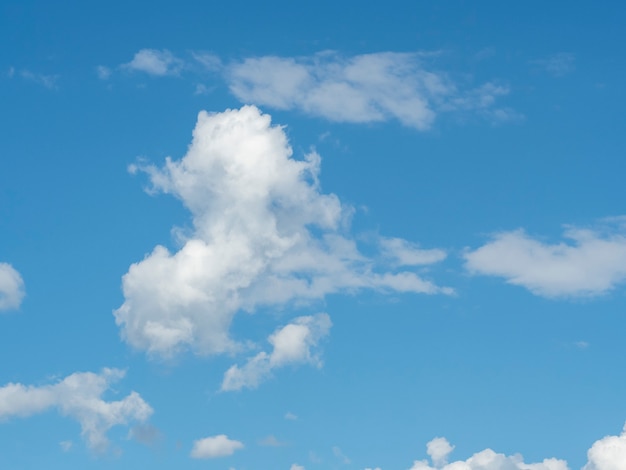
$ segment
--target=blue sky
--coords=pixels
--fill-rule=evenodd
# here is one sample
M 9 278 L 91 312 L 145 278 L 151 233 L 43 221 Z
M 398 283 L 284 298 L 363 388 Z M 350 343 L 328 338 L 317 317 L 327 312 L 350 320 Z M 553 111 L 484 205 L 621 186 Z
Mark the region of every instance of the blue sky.
M 0 468 L 121 468 L 468 470 L 626 470 L 625 342 L 626 220 L 624 196 L 624 9 L 617 1 L 596 5 L 566 2 L 387 2 L 383 5 L 241 1 L 218 5 L 202 2 L 85 4 L 81 2 L 4 1 L 0 3 L 0 391 Z

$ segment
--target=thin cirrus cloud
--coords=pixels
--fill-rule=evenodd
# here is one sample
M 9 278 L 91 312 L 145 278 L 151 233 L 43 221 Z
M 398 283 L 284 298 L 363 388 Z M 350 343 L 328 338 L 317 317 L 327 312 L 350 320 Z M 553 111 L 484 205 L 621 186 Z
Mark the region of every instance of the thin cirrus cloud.
M 242 345 L 229 336 L 231 320 L 238 311 L 254 311 L 261 307 L 280 307 L 310 303 L 333 293 L 353 293 L 366 288 L 386 292 L 436 293 L 451 294 L 452 290 L 422 278 L 416 270 L 391 268 L 377 256 L 369 257 L 362 253 L 349 233 L 351 208 L 343 204 L 336 195 L 321 193 L 319 182 L 320 157 L 314 151 L 301 160 L 294 159 L 283 128 L 271 125 L 271 119 L 252 105 L 215 114 L 201 112 L 187 154 L 180 160 L 167 159 L 163 167 L 140 163 L 131 167 L 131 171 L 142 171 L 148 175 L 153 191 L 171 194 L 178 198 L 191 213 L 193 226 L 185 232 L 179 231 L 182 247 L 174 253 L 159 245 L 142 260 L 132 265 L 123 277 L 124 304 L 113 313 L 124 340 L 134 347 L 155 356 L 170 357 L 187 348 L 204 355 L 242 350 Z
M 152 415 L 153 409 L 135 391 L 119 401 L 104 401 L 101 396 L 126 374 L 121 370 L 104 368 L 100 374 L 88 372 L 73 373 L 55 384 L 40 386 L 28 386 L 18 383 L 10 383 L 0 388 L 0 420 L 18 417 L 22 418 L 45 412 L 49 409 L 56 408 L 60 414 L 77 420 L 80 424 L 83 436 L 91 450 L 102 451 L 106 449 L 109 442 L 106 434 L 111 427 L 118 425 L 127 425 L 134 422 L 144 422 Z
M 209 459 L 229 456 L 238 450 L 243 449 L 244 445 L 242 442 L 230 439 L 227 435 L 221 434 L 222 435 L 212 436 L 197 440 L 193 443 L 193 447 L 190 455 L 192 458 L 201 459 Z
M 5 311 L 18 309 L 20 306 L 25 295 L 24 282 L 20 274 L 11 264 L 0 262 L 0 312 Z
M 298 58 L 269 56 L 249 58 L 230 64 L 226 70 L 226 77 L 231 91 L 240 101 L 285 110 L 295 109 L 305 113 L 338 122 L 364 123 L 379 122 L 394 119 L 409 127 L 424 131 L 430 129 L 438 114 L 449 112 L 473 112 L 494 121 L 504 121 L 519 117 L 511 109 L 496 107 L 496 98 L 510 93 L 507 87 L 488 82 L 476 88 L 462 90 L 444 73 L 429 69 L 425 62 L 425 54 L 388 52 L 366 54 L 345 57 L 333 52 L 325 52 L 309 57 Z
M 321 361 L 319 354 L 315 350 L 320 340 L 327 336 L 331 327 L 330 317 L 324 313 L 311 316 L 302 316 L 274 332 L 268 339 L 273 348 L 272 353 L 261 352 L 248 360 L 245 365 L 241 367 L 234 365 L 225 374 L 221 388 L 222 391 L 228 391 L 239 390 L 243 388 L 256 388 L 262 381 L 271 376 L 273 370 L 289 365 L 310 364 L 320 367 Z
M 553 298 L 561 297 L 594 296 L 604 294 L 626 280 L 626 226 L 620 217 L 615 224 L 609 224 L 603 229 L 586 229 L 571 227 L 564 232 L 565 241 L 555 243 L 547 243 L 532 237 L 522 230 L 503 232 L 494 235 L 491 241 L 472 251 L 467 251 L 464 255 L 466 267 L 471 273 L 505 278 L 508 283 L 524 287 L 536 295 Z

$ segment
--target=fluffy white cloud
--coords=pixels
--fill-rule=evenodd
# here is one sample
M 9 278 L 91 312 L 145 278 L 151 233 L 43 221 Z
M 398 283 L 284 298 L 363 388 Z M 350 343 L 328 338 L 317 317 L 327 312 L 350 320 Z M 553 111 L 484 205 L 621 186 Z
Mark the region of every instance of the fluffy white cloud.
M 385 52 L 359 55 L 347 58 L 331 52 L 323 52 L 311 57 L 289 58 L 270 56 L 251 58 L 230 65 L 227 69 L 227 77 L 232 93 L 243 102 L 269 106 L 279 109 L 297 109 L 309 114 L 326 118 L 333 121 L 362 123 L 396 119 L 407 126 L 423 130 L 429 129 L 438 112 L 457 111 L 476 111 L 498 120 L 507 119 L 512 116 L 511 110 L 495 109 L 494 104 L 496 97 L 508 93 L 508 88 L 489 83 L 474 89 L 462 91 L 443 73 L 428 70 L 424 62 L 425 54 Z
M 395 264 L 407 266 L 416 265 L 424 265 L 436 263 L 445 259 L 447 255 L 445 251 L 440 249 L 432 249 L 424 250 L 419 248 L 418 246 L 403 239 L 395 238 L 381 238 L 380 242 L 382 254 L 392 260 Z
M 0 263 L 0 311 L 20 308 L 19 307 L 25 295 L 24 284 L 23 280 L 19 272 L 13 268 L 9 263 Z
M 427 451 L 432 460 L 432 466 L 425 460 L 415 461 L 409 470 L 569 470 L 565 461 L 552 458 L 546 459 L 539 463 L 525 463 L 521 455 L 508 456 L 497 453 L 490 449 L 487 449 L 475 454 L 465 461 L 458 461 L 447 463 L 447 457 L 454 447 L 449 444 L 445 438 L 437 438 L 427 444 Z
M 43 412 L 51 408 L 56 408 L 60 414 L 75 419 L 80 423 L 82 434 L 90 448 L 101 451 L 107 447 L 108 441 L 106 434 L 111 427 L 118 425 L 126 425 L 135 421 L 143 422 L 149 418 L 153 410 L 135 391 L 119 401 L 104 401 L 101 396 L 111 388 L 112 384 L 118 381 L 125 375 L 125 371 L 106 368 L 99 374 L 89 372 L 72 374 L 55 384 L 40 386 L 27 386 L 17 383 L 10 383 L 0 388 L 0 420 L 15 417 L 26 417 Z
M 437 437 L 427 443 L 427 453 L 430 457 L 433 463 L 437 468 L 446 464 L 448 455 L 454 450 L 454 446 L 451 445 L 446 439 L 442 437 Z
M 302 364 L 306 363 L 321 366 L 321 361 L 318 354 L 314 350 L 321 339 L 327 336 L 332 324 L 327 314 L 322 313 L 312 316 L 305 316 L 297 318 L 291 323 L 275 331 L 268 340 L 273 347 L 272 353 L 261 352 L 249 359 L 245 365 L 241 367 L 234 365 L 226 372 L 221 388 L 224 391 L 240 390 L 242 388 L 256 388 L 260 383 L 271 375 L 272 370 L 291 364 Z
M 240 310 L 253 311 L 259 307 L 307 303 L 337 292 L 354 292 L 363 289 L 434 294 L 452 292 L 420 277 L 416 272 L 389 270 L 375 260 L 381 256 L 368 257 L 360 252 L 355 241 L 347 234 L 351 208 L 344 206 L 334 194 L 322 194 L 319 185 L 320 156 L 315 153 L 308 154 L 304 160 L 295 160 L 282 127 L 271 125 L 270 118 L 251 105 L 211 115 L 201 111 L 187 154 L 180 160 L 167 159 L 163 168 L 147 165 L 132 166 L 131 170 L 141 170 L 149 175 L 154 191 L 166 192 L 179 198 L 192 214 L 193 228 L 180 235 L 182 246 L 175 254 L 159 245 L 141 261 L 133 264 L 123 278 L 124 304 L 113 313 L 125 339 L 132 346 L 166 358 L 189 346 L 199 354 L 213 354 L 237 350 L 239 345 L 228 335 L 233 314 Z
M 589 229 L 569 228 L 563 236 L 572 242 L 545 243 L 528 235 L 522 230 L 499 233 L 494 236 L 492 240 L 476 250 L 465 253 L 466 268 L 472 273 L 502 277 L 506 279 L 508 283 L 525 287 L 535 294 L 548 297 L 573 296 L 586 296 L 603 294 L 626 280 L 626 231 L 622 220 L 616 228 L 612 228 L 606 233 Z
M 227 456 L 231 455 L 236 451 L 244 447 L 243 443 L 238 441 L 229 439 L 225 434 L 205 438 L 195 441 L 191 453 L 191 457 L 199 459 L 207 459 Z
M 142 49 L 135 54 L 131 62 L 121 66 L 128 70 L 144 72 L 150 75 L 158 76 L 175 75 L 179 74 L 184 65 L 183 61 L 175 56 L 168 50 Z
M 626 470 L 626 427 L 625 425 L 622 434 L 618 436 L 607 436 L 595 442 L 588 452 L 588 462 L 582 470 Z

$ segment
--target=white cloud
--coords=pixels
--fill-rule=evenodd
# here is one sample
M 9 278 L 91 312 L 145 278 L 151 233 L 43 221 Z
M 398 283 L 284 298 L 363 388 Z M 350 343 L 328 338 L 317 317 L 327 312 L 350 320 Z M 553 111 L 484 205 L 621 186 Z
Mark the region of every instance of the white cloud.
M 590 296 L 603 294 L 626 280 L 626 232 L 624 224 L 620 222 L 617 227 L 608 228 L 608 234 L 595 230 L 570 227 L 565 231 L 564 238 L 572 242 L 545 243 L 528 235 L 522 230 L 498 233 L 491 241 L 476 250 L 465 252 L 466 268 L 472 273 L 506 278 L 508 283 L 525 287 L 535 294 L 547 297 L 580 296 Z
M 100 451 L 104 450 L 108 444 L 106 433 L 112 427 L 118 425 L 126 425 L 134 421 L 143 422 L 149 418 L 154 410 L 134 391 L 120 401 L 104 401 L 101 396 L 111 388 L 112 384 L 124 377 L 124 371 L 106 368 L 100 374 L 90 373 L 75 373 L 52 385 L 36 386 L 27 386 L 17 383 L 10 383 L 0 388 L 0 420 L 15 417 L 26 417 L 43 412 L 51 408 L 56 408 L 61 415 L 75 419 L 80 423 L 82 434 L 90 448 Z
M 507 455 L 497 453 L 490 449 L 487 449 L 477 453 L 465 461 L 456 461 L 448 464 L 446 461 L 447 456 L 454 447 L 449 444 L 445 438 L 437 438 L 427 444 L 427 451 L 432 460 L 432 467 L 427 460 L 423 460 L 415 461 L 409 470 L 569 470 L 565 461 L 552 458 L 546 459 L 539 463 L 525 463 L 521 455 L 505 456 Z
M 297 420 L 298 418 L 298 416 L 290 412 L 287 412 L 285 415 L 285 419 L 288 420 Z
M 175 56 L 168 50 L 142 49 L 135 54 L 132 61 L 121 66 L 124 68 L 130 70 L 143 72 L 152 75 L 157 76 L 178 75 L 183 67 L 185 62 Z
M 582 470 L 626 470 L 626 425 L 621 435 L 617 436 L 607 436 L 595 442 L 587 453 L 588 462 Z
M 236 351 L 240 345 L 229 336 L 230 323 L 237 310 L 253 311 L 260 307 L 310 303 L 331 293 L 356 292 L 363 289 L 434 294 L 452 292 L 422 278 L 416 272 L 390 270 L 360 252 L 355 240 L 348 235 L 351 208 L 341 204 L 337 196 L 321 192 L 318 179 L 321 159 L 314 151 L 301 160 L 295 160 L 282 127 L 271 126 L 270 118 L 251 105 L 211 115 L 201 111 L 187 154 L 180 160 L 167 159 L 163 168 L 147 165 L 135 165 L 130 170 L 148 173 L 154 190 L 171 194 L 179 198 L 192 214 L 193 228 L 181 235 L 183 247 L 174 253 L 159 245 L 141 261 L 133 264 L 123 278 L 124 303 L 114 313 L 124 339 L 134 347 L 162 357 L 169 357 L 189 347 L 201 355 Z
M 232 93 L 243 102 L 283 109 L 297 109 L 309 114 L 326 118 L 333 121 L 359 123 L 385 121 L 393 118 L 407 126 L 422 130 L 429 129 L 439 112 L 460 111 L 476 111 L 495 120 L 509 119 L 515 113 L 494 107 L 495 98 L 507 93 L 509 89 L 488 82 L 476 89 L 460 90 L 444 73 L 428 70 L 424 61 L 426 54 L 386 52 L 359 55 L 346 58 L 331 52 L 323 52 L 311 57 L 289 58 L 270 56 L 251 58 L 230 65 L 227 69 L 227 77 Z
M 0 311 L 20 308 L 19 307 L 25 295 L 24 284 L 23 280 L 19 272 L 13 268 L 9 263 L 0 263 Z
M 214 436 L 201 439 L 194 442 L 191 453 L 191 457 L 198 459 L 207 459 L 228 456 L 232 455 L 236 451 L 244 447 L 243 443 L 238 441 L 229 439 L 225 434 Z
M 273 348 L 272 353 L 261 352 L 249 359 L 245 365 L 241 367 L 234 364 L 225 374 L 221 389 L 225 391 L 239 390 L 243 388 L 256 388 L 262 381 L 271 376 L 272 370 L 292 364 L 309 364 L 321 366 L 321 361 L 318 354 L 314 350 L 320 340 L 328 335 L 331 325 L 330 317 L 323 313 L 312 316 L 297 317 L 293 322 L 275 331 L 268 339 Z
M 294 463 L 294 464 L 291 465 L 290 470 L 305 470 L 305 467 Z
M 427 454 L 430 456 L 433 463 L 437 468 L 446 464 L 448 455 L 454 450 L 454 446 L 451 445 L 446 439 L 442 437 L 435 438 L 427 443 Z

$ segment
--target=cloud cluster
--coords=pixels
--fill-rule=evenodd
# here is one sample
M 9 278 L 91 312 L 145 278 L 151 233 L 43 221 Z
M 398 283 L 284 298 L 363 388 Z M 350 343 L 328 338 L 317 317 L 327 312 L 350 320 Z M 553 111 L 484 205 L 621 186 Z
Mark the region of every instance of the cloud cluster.
M 255 311 L 258 307 L 308 303 L 335 292 L 354 292 L 362 289 L 433 294 L 452 292 L 418 276 L 415 271 L 390 268 L 383 255 L 365 256 L 348 233 L 351 208 L 344 206 L 335 195 L 322 193 L 319 184 L 320 156 L 313 152 L 301 160 L 294 159 L 284 131 L 252 105 L 215 114 L 200 113 L 187 154 L 180 160 L 167 159 L 164 167 L 141 165 L 132 167 L 148 174 L 154 190 L 176 195 L 191 212 L 193 227 L 180 235 L 182 246 L 175 254 L 159 245 L 141 261 L 133 264 L 123 278 L 124 304 L 113 313 L 125 340 L 134 347 L 167 358 L 188 347 L 200 354 L 215 354 L 237 350 L 239 346 L 229 335 L 229 325 L 238 310 Z M 441 260 L 443 251 L 420 252 L 407 242 L 393 241 L 385 249 L 415 265 L 417 256 L 421 264 Z
M 19 272 L 13 268 L 9 263 L 0 263 L 0 312 L 7 310 L 18 309 L 25 295 L 24 284 L 23 280 Z
M 268 56 L 245 59 L 228 67 L 226 76 L 232 93 L 243 102 L 267 106 L 278 109 L 296 109 L 311 115 L 322 117 L 332 121 L 360 123 L 385 121 L 393 118 L 405 125 L 420 130 L 426 130 L 430 128 L 438 112 L 461 111 L 476 111 L 497 120 L 508 120 L 512 115 L 510 110 L 495 108 L 494 104 L 497 97 L 508 93 L 508 88 L 491 83 L 487 83 L 475 89 L 461 90 L 443 73 L 428 69 L 424 62 L 424 54 L 387 52 L 357 55 L 352 57 L 344 57 L 334 52 L 323 52 L 310 57 L 297 58 Z
M 506 278 L 508 283 L 525 287 L 535 294 L 547 297 L 588 296 L 603 294 L 626 280 L 626 227 L 621 220 L 616 227 L 607 227 L 605 231 L 569 227 L 564 234 L 564 238 L 571 241 L 552 244 L 531 237 L 522 230 L 498 233 L 489 242 L 475 250 L 465 253 L 466 268 L 472 273 Z
M 80 423 L 82 434 L 90 448 L 100 451 L 104 450 L 108 444 L 106 433 L 112 427 L 118 425 L 127 425 L 132 422 L 145 422 L 154 411 L 135 391 L 119 401 L 104 401 L 101 396 L 111 388 L 112 384 L 120 380 L 126 374 L 122 370 L 106 368 L 99 374 L 89 372 L 72 374 L 55 384 L 40 386 L 26 386 L 19 383 L 10 383 L 0 388 L 0 420 L 16 417 L 26 417 L 43 412 L 51 408 L 56 408 L 61 415 L 75 419 Z
M 195 441 L 191 453 L 191 457 L 198 459 L 206 459 L 230 456 L 236 451 L 241 449 L 245 446 L 240 441 L 229 439 L 226 435 L 223 434 L 201 439 Z
M 454 448 L 445 438 L 437 438 L 427 443 L 427 452 L 432 461 L 432 465 L 426 460 L 419 460 L 414 462 L 410 470 L 569 470 L 565 461 L 552 458 L 546 459 L 539 463 L 525 463 L 521 455 L 507 456 L 503 454 L 497 453 L 490 449 L 484 450 L 475 454 L 466 460 L 447 463 L 449 455 Z
M 297 318 L 291 323 L 275 331 L 268 340 L 273 347 L 272 353 L 261 352 L 249 359 L 245 365 L 241 367 L 234 365 L 225 374 L 221 388 L 222 391 L 239 390 L 243 388 L 256 388 L 265 379 L 270 376 L 273 370 L 292 364 L 311 364 L 321 366 L 319 355 L 313 351 L 323 337 L 327 336 L 331 326 L 331 321 L 327 314 L 322 313 L 314 316 L 305 316 Z

